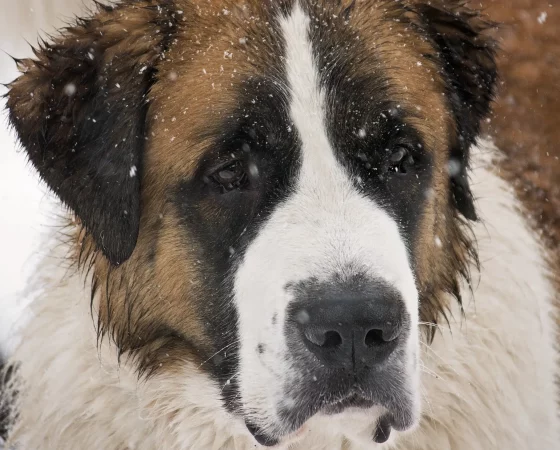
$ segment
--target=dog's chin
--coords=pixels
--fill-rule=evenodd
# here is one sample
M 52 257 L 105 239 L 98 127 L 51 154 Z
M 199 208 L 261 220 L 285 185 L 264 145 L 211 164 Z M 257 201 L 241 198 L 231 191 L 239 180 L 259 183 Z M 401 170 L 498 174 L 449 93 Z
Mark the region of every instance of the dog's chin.
M 305 418 L 300 414 L 294 414 L 282 424 L 281 429 L 286 430 L 283 434 L 278 433 L 274 435 L 246 421 L 246 427 L 260 445 L 268 447 L 272 447 L 296 441 L 304 434 L 307 422 L 315 416 L 333 417 L 343 414 L 350 414 L 353 418 L 371 421 L 372 427 L 371 441 L 377 443 L 383 443 L 388 440 L 393 430 L 404 432 L 415 427 L 418 420 L 414 406 L 389 409 L 380 406 L 371 400 L 352 393 L 340 399 L 324 405 Z

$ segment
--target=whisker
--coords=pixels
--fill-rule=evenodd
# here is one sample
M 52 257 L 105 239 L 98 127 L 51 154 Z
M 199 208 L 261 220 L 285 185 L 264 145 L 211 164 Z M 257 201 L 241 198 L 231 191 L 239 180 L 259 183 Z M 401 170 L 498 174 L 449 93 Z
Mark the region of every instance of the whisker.
M 236 340 L 228 344 L 209 357 L 209 358 L 201 363 L 198 368 L 200 368 L 211 360 L 221 352 L 234 345 L 240 342 L 242 340 L 240 339 L 236 339 Z
M 436 372 L 429 369 L 422 363 L 420 363 L 421 372 L 426 373 L 426 374 L 431 376 L 431 377 L 445 381 L 446 381 L 445 378 L 440 375 Z
M 418 322 L 418 325 L 422 326 L 426 326 L 440 329 L 442 328 L 440 324 L 429 322 Z
M 442 362 L 445 363 L 448 368 L 453 371 L 456 375 L 460 376 L 456 369 L 453 368 L 447 364 L 447 359 L 444 358 L 437 353 L 432 347 L 427 344 L 423 342 L 421 342 L 422 346 L 423 344 L 427 350 Z
M 236 371 L 234 375 L 225 382 L 221 389 L 221 393 L 226 387 L 226 386 L 230 385 L 232 380 L 234 380 L 240 373 L 240 371 Z

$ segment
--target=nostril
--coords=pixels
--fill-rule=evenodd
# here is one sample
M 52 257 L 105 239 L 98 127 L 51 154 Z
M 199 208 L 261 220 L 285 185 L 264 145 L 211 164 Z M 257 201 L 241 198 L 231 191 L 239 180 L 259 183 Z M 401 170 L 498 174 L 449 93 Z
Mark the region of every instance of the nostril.
M 342 338 L 340 334 L 336 331 L 327 331 L 325 334 L 325 340 L 323 345 L 322 346 L 326 348 L 335 348 L 341 345 L 342 343 Z
M 379 346 L 393 341 L 399 337 L 400 333 L 400 326 L 390 326 L 390 323 L 387 328 L 383 329 L 371 329 L 366 335 L 364 341 L 367 347 Z
M 386 342 L 383 338 L 383 330 L 373 329 L 366 334 L 365 339 L 365 345 L 368 347 L 378 346 L 382 345 Z
M 312 343 L 323 348 L 331 349 L 339 347 L 342 343 L 342 337 L 337 331 L 333 330 L 326 331 L 320 330 L 306 330 L 305 337 Z

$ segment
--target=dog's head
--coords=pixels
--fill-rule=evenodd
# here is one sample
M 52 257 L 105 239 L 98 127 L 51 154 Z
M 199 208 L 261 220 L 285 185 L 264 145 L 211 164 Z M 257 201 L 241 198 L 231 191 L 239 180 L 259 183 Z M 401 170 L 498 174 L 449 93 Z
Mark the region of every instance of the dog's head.
M 12 84 L 8 99 L 11 119 L 34 166 L 54 192 L 74 211 L 81 227 L 76 258 L 93 262 L 100 333 L 109 333 L 123 353 L 132 354 L 141 374 L 178 376 L 188 360 L 221 388 L 225 408 L 243 421 L 261 443 L 274 444 L 301 427 L 312 416 L 364 411 L 378 426 L 377 441 L 391 428 L 408 430 L 419 418 L 419 323 L 434 324 L 446 308 L 445 293 L 458 294 L 458 278 L 465 273 L 471 248 L 460 223 L 477 218 L 467 180 L 468 152 L 488 111 L 496 77 L 491 40 L 484 35 L 486 22 L 463 7 L 420 1 L 293 0 L 261 1 L 127 0 L 115 7 L 101 7 L 91 19 L 82 20 L 36 52 L 37 60 L 19 61 L 23 75 Z

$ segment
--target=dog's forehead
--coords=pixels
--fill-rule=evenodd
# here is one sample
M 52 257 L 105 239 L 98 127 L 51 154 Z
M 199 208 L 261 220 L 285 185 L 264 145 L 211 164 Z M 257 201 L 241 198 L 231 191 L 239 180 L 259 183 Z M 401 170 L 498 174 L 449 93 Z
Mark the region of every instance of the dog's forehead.
M 152 147 L 158 148 L 156 166 L 160 163 L 179 177 L 193 171 L 201 157 L 220 136 L 225 122 L 232 123 L 246 117 L 260 121 L 274 120 L 274 111 L 267 110 L 263 97 L 276 97 L 272 102 L 274 108 L 288 108 L 291 92 L 286 73 L 287 36 L 280 24 L 296 7 L 300 7 L 308 19 L 308 31 L 322 88 L 328 93 L 330 104 L 339 103 L 345 107 L 337 109 L 337 121 L 347 121 L 347 117 L 353 116 L 357 125 L 361 117 L 367 116 L 370 107 L 383 100 L 390 100 L 396 107 L 408 112 L 407 123 L 417 129 L 428 149 L 440 154 L 439 159 L 443 162 L 445 149 L 452 131 L 452 122 L 446 100 L 444 83 L 433 46 L 417 27 L 407 11 L 389 2 L 343 2 L 298 0 L 273 2 L 248 1 L 188 2 L 180 13 L 184 16 L 184 25 L 161 64 L 159 78 L 151 93 Z M 177 158 L 177 148 L 189 149 Z M 382 88 L 385 92 L 383 99 L 378 95 Z M 251 110 L 250 104 L 262 103 Z

